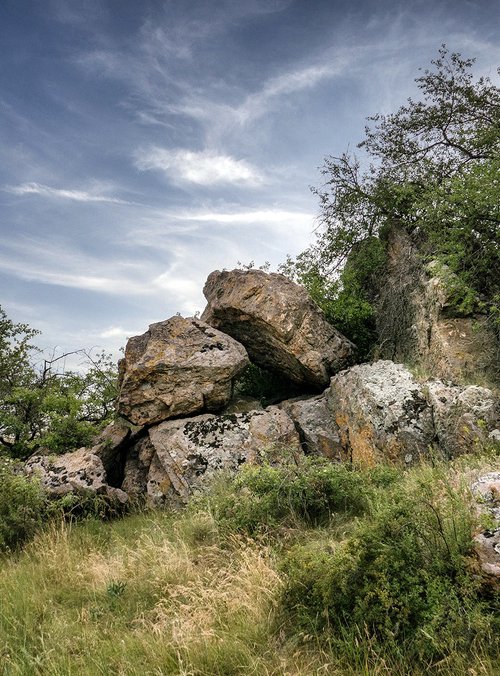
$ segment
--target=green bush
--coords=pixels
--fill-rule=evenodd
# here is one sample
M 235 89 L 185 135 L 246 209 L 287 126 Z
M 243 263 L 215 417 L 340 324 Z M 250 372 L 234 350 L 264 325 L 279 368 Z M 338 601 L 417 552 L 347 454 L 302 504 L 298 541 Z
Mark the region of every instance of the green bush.
M 260 466 L 248 466 L 242 469 L 238 475 L 229 482 L 225 481 L 215 488 L 207 499 L 211 510 L 220 524 L 227 529 L 252 533 L 298 523 L 309 525 L 327 524 L 332 514 L 339 513 L 351 515 L 363 514 L 369 507 L 371 487 L 362 474 L 345 465 L 335 464 L 323 458 L 307 457 L 295 462 L 291 461 L 278 467 L 266 463 Z
M 9 551 L 17 549 L 28 540 L 42 527 L 45 511 L 45 497 L 37 481 L 26 477 L 19 473 L 15 463 L 8 459 L 0 457 L 0 551 Z
M 423 665 L 429 665 L 453 653 L 472 654 L 477 644 L 489 643 L 495 651 L 494 611 L 480 598 L 478 584 L 470 574 L 468 560 L 472 547 L 472 517 L 466 500 L 446 484 L 435 471 L 427 471 L 416 481 L 411 478 L 380 494 L 374 513 L 354 526 L 351 538 L 333 546 L 324 540 L 294 547 L 285 558 L 283 569 L 288 579 L 283 598 L 284 607 L 295 625 L 309 632 L 325 632 L 335 641 L 353 644 L 358 636 L 363 636 L 373 650 L 396 657 L 403 654 L 410 664 L 413 658 Z

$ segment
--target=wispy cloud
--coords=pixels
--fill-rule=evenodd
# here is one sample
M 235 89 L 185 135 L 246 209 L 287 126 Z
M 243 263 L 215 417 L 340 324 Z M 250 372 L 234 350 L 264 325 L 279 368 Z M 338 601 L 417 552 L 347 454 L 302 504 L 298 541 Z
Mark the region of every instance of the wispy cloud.
M 211 222 L 225 224 L 252 224 L 256 223 L 273 225 L 283 223 L 296 223 L 305 224 L 313 221 L 314 215 L 310 213 L 299 211 L 288 211 L 277 209 L 266 209 L 262 210 L 254 210 L 230 212 L 225 213 L 217 212 L 186 212 L 182 214 L 178 214 L 178 217 L 190 221 Z
M 4 239 L 0 253 L 0 270 L 23 280 L 120 296 L 132 295 L 136 296 L 147 294 L 149 285 L 157 272 L 151 262 L 126 259 L 105 259 L 98 255 L 91 255 L 75 248 L 62 245 L 51 239 L 24 238 L 12 240 Z
M 153 147 L 146 150 L 141 150 L 137 153 L 136 166 L 141 170 L 160 170 L 175 182 L 186 182 L 206 186 L 221 184 L 244 184 L 250 186 L 256 186 L 262 183 L 263 178 L 255 167 L 243 160 L 239 160 L 230 156 L 207 151 L 198 152 L 181 149 L 171 150 L 159 147 Z
M 72 189 L 56 188 L 35 182 L 31 182 L 13 186 L 6 185 L 2 189 L 6 192 L 17 195 L 36 195 L 48 198 L 55 199 L 70 200 L 78 202 L 101 202 L 105 203 L 129 205 L 131 202 L 115 197 L 94 192 Z

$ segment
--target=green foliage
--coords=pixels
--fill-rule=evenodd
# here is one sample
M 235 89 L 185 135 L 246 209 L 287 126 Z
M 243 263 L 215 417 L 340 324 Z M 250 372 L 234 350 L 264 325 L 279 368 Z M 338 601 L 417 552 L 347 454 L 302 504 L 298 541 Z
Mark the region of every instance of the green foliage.
M 370 489 L 360 474 L 348 466 L 334 463 L 319 457 L 303 457 L 278 466 L 267 464 L 244 467 L 237 476 L 229 482 L 225 481 L 209 495 L 208 504 L 218 523 L 226 529 L 251 533 L 299 523 L 311 525 L 327 524 L 333 514 L 357 515 L 366 511 L 369 505 Z
M 320 223 L 316 243 L 294 261 L 288 261 L 282 271 L 303 283 L 331 319 L 343 328 L 347 336 L 359 342 L 365 355 L 374 339 L 372 304 L 379 284 L 383 282 L 383 255 L 359 261 L 358 246 L 395 228 L 409 233 L 425 261 L 439 259 L 457 278 L 457 293 L 453 296 L 458 313 L 479 309 L 494 319 L 500 291 L 500 249 L 498 245 L 500 219 L 500 90 L 487 78 L 474 79 L 471 71 L 474 61 L 448 52 L 444 45 L 431 68 L 415 79 L 422 99 L 412 100 L 391 115 L 370 117 L 364 139 L 358 146 L 366 156 L 366 162 L 351 154 L 325 158 L 322 174 L 325 180 L 321 188 L 313 188 L 321 206 Z M 353 282 L 348 269 L 351 257 L 358 262 L 351 267 L 362 272 Z
M 306 630 L 326 632 L 334 642 L 354 641 L 361 634 L 369 638 L 371 649 L 380 654 L 404 655 L 409 664 L 431 665 L 455 651 L 460 654 L 471 654 L 477 642 L 493 640 L 495 629 L 494 613 L 480 597 L 478 584 L 469 571 L 468 558 L 472 549 L 472 518 L 465 497 L 449 486 L 440 470 L 417 470 L 416 474 L 393 486 L 391 491 L 380 493 L 373 513 L 355 526 L 350 538 L 333 546 L 323 540 L 300 545 L 291 550 L 283 565 L 288 578 L 283 601 L 293 620 Z M 493 651 L 500 647 L 492 644 Z
M 90 443 L 93 436 L 112 418 L 116 389 L 117 376 L 116 369 L 109 356 L 103 353 L 95 355 L 83 350 L 71 353 L 82 357 L 82 372 L 70 371 L 59 368 L 67 354 L 40 360 L 40 353 L 31 342 L 38 333 L 26 325 L 12 323 L 0 306 L 0 450 L 13 457 L 25 458 L 42 447 L 56 453 L 62 453 Z
M 382 465 L 363 471 L 309 459 L 299 468 L 291 459 L 280 475 L 268 464 L 242 476 L 236 499 L 229 503 L 227 495 L 234 495 L 234 484 L 226 480 L 213 494 L 177 514 L 158 511 L 135 513 L 110 523 L 91 518 L 77 525 L 54 524 L 17 556 L 0 558 L 0 642 L 6 673 L 65 673 L 321 674 L 497 674 L 500 629 L 495 598 L 479 588 L 480 579 L 469 574 L 469 554 L 474 527 L 469 495 L 459 487 L 456 476 L 495 467 L 493 457 L 462 456 L 455 465 L 419 466 L 406 471 Z M 236 501 L 246 501 L 247 507 L 237 511 Z M 258 499 L 270 496 L 268 505 Z
M 33 479 L 29 479 L 22 475 L 13 461 L 0 457 L 0 552 L 16 549 L 30 539 L 41 528 L 45 512 L 45 499 L 38 482 Z
M 38 533 L 52 523 L 62 521 L 73 522 L 97 518 L 101 520 L 121 515 L 124 510 L 119 511 L 106 497 L 90 492 L 69 493 L 57 498 L 49 498 L 36 477 L 29 477 L 24 474 L 22 464 L 12 459 L 0 456 L 0 552 L 19 550 Z

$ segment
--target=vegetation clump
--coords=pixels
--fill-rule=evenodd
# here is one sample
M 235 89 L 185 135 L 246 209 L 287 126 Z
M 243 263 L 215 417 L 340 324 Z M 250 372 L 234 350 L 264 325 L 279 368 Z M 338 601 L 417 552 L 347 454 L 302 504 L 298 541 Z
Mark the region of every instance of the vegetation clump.
M 89 444 L 98 431 L 112 419 L 114 414 L 114 403 L 117 393 L 117 370 L 110 356 L 103 353 L 96 355 L 84 350 L 75 352 L 83 359 L 82 371 L 67 370 L 59 368 L 68 354 L 44 358 L 32 342 L 38 332 L 27 325 L 13 322 L 0 306 L 0 455 L 24 459 L 41 448 L 59 454 Z

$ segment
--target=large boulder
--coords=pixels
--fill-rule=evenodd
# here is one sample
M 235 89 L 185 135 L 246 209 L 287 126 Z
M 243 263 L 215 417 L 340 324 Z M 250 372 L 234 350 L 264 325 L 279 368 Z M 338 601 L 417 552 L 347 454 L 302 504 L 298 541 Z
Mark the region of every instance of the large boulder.
M 322 312 L 312 300 L 305 289 L 282 275 L 255 270 L 234 270 L 230 271 L 215 271 L 210 274 L 204 288 L 204 294 L 209 302 L 201 318 L 207 323 L 229 334 L 245 346 L 252 360 L 261 367 L 281 374 L 293 382 L 318 389 L 322 389 L 327 386 L 331 375 L 346 367 L 352 361 L 354 345 L 326 321 Z
M 117 407 L 118 413 L 135 425 L 152 425 L 174 417 L 186 416 L 207 411 L 219 411 L 230 401 L 233 388 L 233 380 L 249 363 L 245 348 L 235 340 L 197 319 L 175 316 L 167 320 L 151 325 L 145 334 L 131 338 L 127 343 L 125 357 L 120 366 L 120 390 Z
M 440 381 L 428 381 L 426 387 L 429 402 L 432 407 L 437 443 L 446 456 L 450 458 L 474 451 L 480 452 L 489 442 L 489 436 L 500 423 L 500 407 L 498 399 L 491 390 L 484 387 L 474 386 L 462 387 L 445 384 Z
M 149 469 L 147 484 L 148 501 L 154 505 L 176 505 L 185 502 L 191 494 L 202 487 L 220 471 L 235 471 L 244 463 L 257 461 L 262 458 L 277 459 L 284 453 L 302 453 L 300 439 L 293 422 L 285 412 L 276 407 L 272 406 L 264 410 L 219 416 L 207 414 L 188 419 L 168 421 L 149 429 L 149 436 L 154 452 Z
M 25 463 L 25 471 L 28 476 L 36 476 L 49 496 L 54 497 L 61 497 L 69 493 L 82 494 L 93 493 L 104 496 L 117 504 L 127 503 L 128 497 L 124 491 L 108 485 L 105 470 L 101 459 L 86 448 L 81 448 L 75 451 L 58 456 L 51 456 L 43 455 L 33 456 Z
M 379 361 L 372 364 L 363 364 L 344 371 L 334 376 L 326 393 L 326 401 L 339 429 L 343 458 L 361 464 L 370 465 L 380 461 L 395 461 L 409 464 L 426 455 L 434 438 L 433 415 L 422 388 L 404 366 L 388 361 Z

